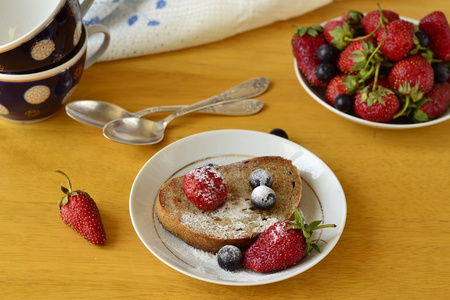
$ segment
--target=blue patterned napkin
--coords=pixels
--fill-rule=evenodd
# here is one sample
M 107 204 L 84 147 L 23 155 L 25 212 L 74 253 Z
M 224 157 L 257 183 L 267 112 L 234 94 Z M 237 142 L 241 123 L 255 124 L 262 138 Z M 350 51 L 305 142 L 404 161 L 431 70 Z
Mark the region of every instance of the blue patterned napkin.
M 284 20 L 301 15 L 333 1 L 334 0 L 96 0 L 93 4 L 83 20 L 87 26 L 100 23 L 108 27 L 111 33 L 111 42 L 107 51 L 99 60 L 113 60 L 170 51 L 199 45 L 220 40 L 242 32 L 266 25 L 280 20 Z M 90 47 L 94 48 L 98 40 L 94 39 L 90 41 Z

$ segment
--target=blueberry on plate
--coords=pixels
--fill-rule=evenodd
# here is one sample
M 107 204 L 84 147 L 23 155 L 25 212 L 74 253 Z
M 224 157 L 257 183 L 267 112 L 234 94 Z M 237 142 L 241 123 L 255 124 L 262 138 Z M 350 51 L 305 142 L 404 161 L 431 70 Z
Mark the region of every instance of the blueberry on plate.
M 249 182 L 252 188 L 253 189 L 254 189 L 259 186 L 264 185 L 270 187 L 272 186 L 273 182 L 273 178 L 271 174 L 267 170 L 261 169 L 256 169 L 250 174 L 249 178 Z
M 263 185 L 254 188 L 251 195 L 251 200 L 254 206 L 258 209 L 264 210 L 268 210 L 275 206 L 276 200 L 276 194 L 270 187 Z
M 212 163 L 208 163 L 204 166 L 208 167 L 215 168 L 219 166 L 218 164 L 214 163 L 210 162 Z
M 287 134 L 284 130 L 279 128 L 276 128 L 272 130 L 271 129 L 270 134 L 271 134 L 288 139 L 288 135 Z
M 243 256 L 242 251 L 237 247 L 233 245 L 225 245 L 218 251 L 217 256 L 217 260 L 220 267 L 224 269 L 229 271 L 233 271 L 241 267 L 242 266 Z

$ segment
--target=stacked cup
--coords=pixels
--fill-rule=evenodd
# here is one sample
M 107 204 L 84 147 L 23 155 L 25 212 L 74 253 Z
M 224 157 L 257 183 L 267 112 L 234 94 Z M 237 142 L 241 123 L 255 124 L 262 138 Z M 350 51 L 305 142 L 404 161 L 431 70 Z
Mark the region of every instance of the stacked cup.
M 84 70 L 93 64 L 106 50 L 110 41 L 110 35 L 108 29 L 99 23 L 86 28 L 81 19 L 95 0 L 84 0 L 81 4 L 76 0 L 14 0 L 14 1 L 0 1 L 0 68 L 0 118 L 13 122 L 24 123 L 31 123 L 47 119 L 57 112 L 69 99 L 78 83 Z M 99 33 L 104 35 L 101 45 L 87 58 L 87 50 L 88 38 Z

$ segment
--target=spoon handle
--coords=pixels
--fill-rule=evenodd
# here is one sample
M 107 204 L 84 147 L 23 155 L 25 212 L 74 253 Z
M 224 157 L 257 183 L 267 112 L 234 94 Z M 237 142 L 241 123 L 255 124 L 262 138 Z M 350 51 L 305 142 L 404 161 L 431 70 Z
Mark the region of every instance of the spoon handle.
M 166 124 L 178 117 L 188 113 L 223 104 L 228 103 L 240 101 L 259 95 L 266 91 L 269 86 L 270 80 L 266 77 L 258 77 L 246 81 L 222 93 L 207 99 L 185 107 L 173 113 L 162 120 Z
M 207 108 L 197 111 L 203 113 L 209 113 L 227 115 L 249 115 L 254 114 L 260 111 L 264 105 L 263 101 L 255 99 L 247 99 L 234 103 L 227 103 Z M 142 117 L 151 114 L 161 112 L 173 112 L 184 108 L 188 105 L 170 105 L 166 106 L 160 106 L 147 108 L 136 112 L 132 114 L 135 117 Z

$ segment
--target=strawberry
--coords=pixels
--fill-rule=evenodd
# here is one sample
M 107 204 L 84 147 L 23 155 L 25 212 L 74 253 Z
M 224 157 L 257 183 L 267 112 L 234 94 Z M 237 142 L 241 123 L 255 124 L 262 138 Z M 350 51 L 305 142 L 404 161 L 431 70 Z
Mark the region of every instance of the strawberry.
M 375 40 L 376 39 L 378 34 L 382 31 L 381 25 L 379 28 L 380 22 L 380 10 L 375 10 L 368 13 L 363 17 L 361 21 L 361 25 L 363 28 L 364 33 L 367 35 L 371 33 L 376 30 L 377 30 L 374 35 Z M 383 14 L 384 23 L 386 24 L 393 21 L 398 20 L 400 19 L 399 15 L 396 13 L 392 11 L 388 10 L 381 10 Z
M 414 28 L 412 23 L 404 20 L 396 20 L 391 22 L 386 25 L 386 30 L 379 34 L 378 33 L 377 40 L 379 46 L 380 44 L 380 50 L 384 56 L 393 61 L 398 61 L 406 57 L 414 47 Z
M 357 74 L 361 70 L 366 67 L 366 63 L 375 49 L 371 41 L 356 40 L 352 42 L 340 53 L 337 64 L 339 69 L 345 74 Z
M 354 28 L 355 32 L 355 36 L 359 36 L 359 35 L 363 34 L 362 25 L 361 26 L 361 21 L 364 16 L 364 14 L 359 11 L 355 10 L 350 10 L 342 16 L 341 20 L 346 21 L 350 26 Z
M 350 42 L 353 38 L 355 31 L 352 26 L 348 23 L 342 20 L 331 20 L 325 24 L 323 28 L 323 32 L 324 36 L 328 43 L 334 46 L 339 50 L 344 49 Z
M 327 43 L 323 35 L 323 28 L 319 25 L 315 25 L 310 27 L 296 27 L 296 32 L 291 41 L 294 56 L 300 70 L 305 76 L 310 85 L 314 87 L 324 88 L 327 85 L 316 77 L 316 69 L 321 63 L 316 54 L 319 47 Z
M 264 273 L 287 268 L 296 264 L 305 256 L 309 254 L 312 248 L 320 252 L 320 248 L 317 246 L 316 241 L 311 241 L 311 235 L 314 230 L 330 227 L 337 227 L 334 224 L 320 225 L 320 221 L 314 221 L 305 229 L 302 213 L 296 208 L 295 215 L 296 219 L 294 223 L 290 222 L 277 222 L 266 229 L 261 235 L 256 242 L 245 251 L 244 256 L 243 265 L 247 268 L 254 271 Z
M 354 108 L 355 113 L 360 117 L 368 121 L 385 123 L 393 120 L 400 108 L 400 102 L 395 93 L 381 86 L 374 87 L 370 86 L 357 93 L 355 97 Z
M 450 28 L 449 24 L 444 13 L 440 11 L 435 11 L 425 16 L 425 17 L 420 20 L 419 25 L 419 29 L 427 33 L 430 39 L 430 47 L 437 57 L 445 62 L 450 62 Z
M 330 105 L 334 106 L 335 99 L 338 95 L 342 94 L 346 94 L 349 90 L 344 79 L 348 77 L 348 75 L 342 74 L 335 76 L 328 84 L 325 91 L 325 96 L 326 100 Z
M 432 89 L 434 82 L 434 75 L 433 70 L 429 62 L 420 54 L 416 54 L 395 63 L 395 64 L 390 71 L 388 77 L 390 88 L 402 95 L 410 97 L 415 102 L 421 99 L 425 93 L 430 91 Z
M 435 119 L 442 115 L 450 106 L 450 84 L 446 82 L 439 84 L 435 84 L 432 90 L 426 94 L 424 96 L 423 100 L 419 101 L 418 106 L 413 112 L 413 116 L 412 119 L 416 122 L 425 122 L 430 120 Z
M 80 190 L 72 191 L 71 183 L 67 175 L 61 171 L 58 170 L 57 172 L 63 175 L 66 179 L 68 184 L 68 188 L 61 186 L 61 188 L 65 195 L 59 200 L 58 204 L 60 212 L 60 216 L 64 223 L 77 232 L 90 242 L 96 245 L 101 245 L 105 243 L 106 237 L 104 227 L 101 218 L 99 210 L 96 204 L 89 194 Z
M 224 202 L 227 196 L 227 188 L 225 180 L 222 176 L 214 167 L 204 166 L 192 170 L 185 174 L 183 181 L 183 190 L 189 200 L 198 208 L 205 211 L 209 211 L 214 209 Z

